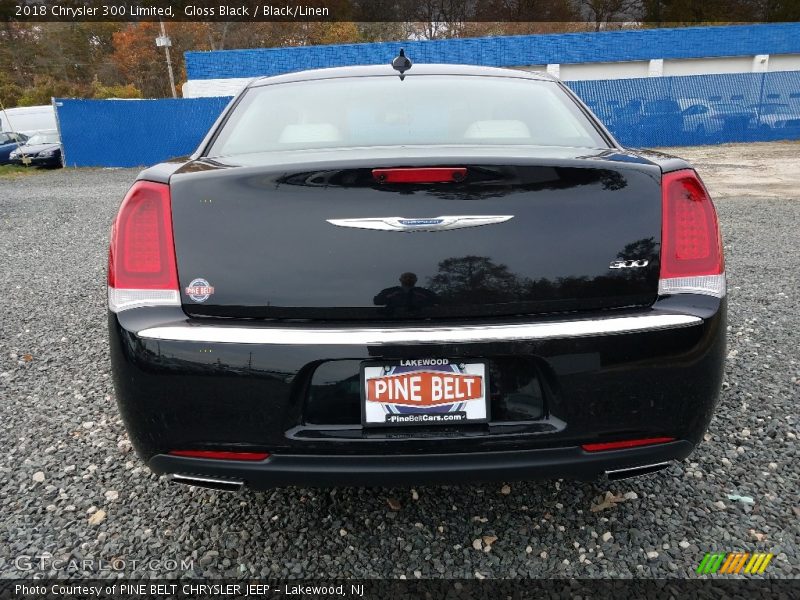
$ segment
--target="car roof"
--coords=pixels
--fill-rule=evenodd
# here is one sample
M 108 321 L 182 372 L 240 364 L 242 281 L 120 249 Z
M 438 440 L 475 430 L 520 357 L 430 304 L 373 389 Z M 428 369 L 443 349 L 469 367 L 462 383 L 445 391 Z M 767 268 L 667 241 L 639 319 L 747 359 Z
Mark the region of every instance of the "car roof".
M 339 78 L 347 78 L 377 76 L 399 76 L 398 72 L 388 64 L 384 65 L 373 65 L 338 67 L 300 71 L 273 76 L 259 78 L 250 83 L 249 87 L 256 87 L 273 84 Z M 407 77 L 422 75 L 452 75 L 518 78 L 543 81 L 557 81 L 556 78 L 545 72 L 470 65 L 442 64 L 415 64 L 403 74 Z

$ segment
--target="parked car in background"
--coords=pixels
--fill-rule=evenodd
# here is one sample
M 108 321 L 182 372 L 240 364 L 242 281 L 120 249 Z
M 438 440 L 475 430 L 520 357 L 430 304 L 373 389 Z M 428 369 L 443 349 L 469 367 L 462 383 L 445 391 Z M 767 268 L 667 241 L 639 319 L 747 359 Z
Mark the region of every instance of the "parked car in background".
M 35 134 L 29 138 L 25 144 L 12 151 L 9 158 L 9 163 L 29 166 L 54 167 L 62 167 L 62 151 L 60 139 L 57 130 L 47 130 Z
M 26 135 L 14 132 L 0 132 L 0 165 L 10 163 L 10 154 L 26 142 L 28 138 Z
M 699 98 L 680 98 L 677 101 L 682 110 L 682 123 L 681 130 L 686 133 L 696 134 L 700 137 L 704 137 L 709 134 L 715 133 L 721 130 L 723 125 L 721 120 L 711 118 L 715 113 L 706 100 Z
M 762 103 L 760 104 L 755 104 L 750 107 L 755 112 L 755 127 L 762 130 L 789 129 L 795 129 L 800 128 L 800 108 L 792 107 L 788 104 L 780 103 Z
M 641 119 L 642 111 L 645 101 L 642 99 L 631 99 L 623 105 L 619 103 L 610 106 L 610 115 L 608 123 L 610 128 L 614 131 L 630 130 L 637 127 Z
M 609 115 L 604 121 L 617 135 L 624 136 L 633 146 L 653 146 L 673 144 L 678 141 L 683 124 L 681 111 L 681 107 L 675 100 L 668 98 L 662 98 L 650 100 L 636 98 L 630 100 L 623 105 L 617 104 L 610 108 Z
M 677 103 L 682 107 L 682 131 L 696 134 L 700 137 L 723 131 L 744 131 L 750 126 L 754 119 L 755 114 L 753 110 L 740 103 L 710 103 L 702 99 L 691 98 L 687 99 L 678 99 Z
M 649 100 L 643 105 L 639 123 L 639 134 L 643 143 L 649 145 L 676 143 L 680 137 L 683 125 L 682 109 L 676 100 L 668 98 Z
M 192 156 L 142 170 L 123 200 L 112 229 L 108 267 L 110 355 L 118 405 L 135 450 L 155 473 L 168 474 L 174 482 L 229 490 L 294 485 L 399 485 L 565 477 L 627 477 L 654 472 L 688 456 L 702 438 L 714 411 L 725 363 L 726 289 L 721 239 L 711 198 L 692 165 L 676 156 L 623 148 L 563 83 L 545 74 L 465 65 L 413 65 L 402 54 L 390 65 L 321 69 L 254 80 L 238 95 Z M 650 106 L 672 115 L 675 105 Z
M 713 103 L 711 106 L 712 112 L 711 119 L 722 122 L 722 131 L 743 131 L 749 128 L 754 122 L 755 116 L 755 112 L 743 104 L 734 102 L 726 103 Z

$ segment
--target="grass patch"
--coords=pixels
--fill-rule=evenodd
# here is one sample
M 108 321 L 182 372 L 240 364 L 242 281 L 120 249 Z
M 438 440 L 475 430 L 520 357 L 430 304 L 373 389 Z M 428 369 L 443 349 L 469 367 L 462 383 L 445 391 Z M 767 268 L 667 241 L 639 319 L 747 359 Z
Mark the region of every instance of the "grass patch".
M 35 174 L 39 169 L 17 165 L 8 165 L 0 165 L 0 179 L 8 179 L 24 177 L 26 176 Z

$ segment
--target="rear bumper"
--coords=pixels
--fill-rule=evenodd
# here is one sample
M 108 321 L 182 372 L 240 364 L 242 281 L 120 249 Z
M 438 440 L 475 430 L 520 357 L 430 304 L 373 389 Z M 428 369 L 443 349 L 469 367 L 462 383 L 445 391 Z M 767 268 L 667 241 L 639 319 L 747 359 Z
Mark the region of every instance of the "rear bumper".
M 326 328 L 310 336 L 308 328 L 282 328 L 187 318 L 178 307 L 140 308 L 109 314 L 112 365 L 118 404 L 135 449 L 155 472 L 237 479 L 254 488 L 288 485 L 376 485 L 562 477 L 593 478 L 607 471 L 683 459 L 700 440 L 711 418 L 720 388 L 725 351 L 725 300 L 685 294 L 662 299 L 649 309 L 608 312 L 572 321 L 555 318 L 512 323 L 395 329 L 393 334 L 375 338 L 377 329 Z M 345 391 L 362 361 L 424 358 L 482 359 L 489 362 L 497 389 L 493 391 L 492 421 L 464 427 L 361 428 L 359 402 L 339 391 L 313 396 L 322 367 L 327 365 L 326 377 L 336 375 Z M 249 463 L 168 456 L 169 451 L 189 449 L 269 452 L 267 461 Z M 652 437 L 672 437 L 677 442 L 632 449 L 592 453 L 583 451 L 580 444 Z M 534 406 L 530 390 L 534 382 L 541 394 L 541 406 Z
M 563 478 L 593 480 L 610 471 L 620 471 L 640 466 L 661 464 L 683 459 L 690 454 L 694 446 L 685 440 L 646 447 L 597 453 L 584 452 L 580 447 L 457 454 L 428 454 L 397 456 L 373 455 L 348 456 L 326 455 L 277 455 L 255 463 L 188 458 L 159 454 L 149 460 L 148 465 L 155 473 L 177 475 L 190 481 L 194 477 L 224 480 L 256 490 L 287 486 L 387 486 L 430 484 L 447 484 Z

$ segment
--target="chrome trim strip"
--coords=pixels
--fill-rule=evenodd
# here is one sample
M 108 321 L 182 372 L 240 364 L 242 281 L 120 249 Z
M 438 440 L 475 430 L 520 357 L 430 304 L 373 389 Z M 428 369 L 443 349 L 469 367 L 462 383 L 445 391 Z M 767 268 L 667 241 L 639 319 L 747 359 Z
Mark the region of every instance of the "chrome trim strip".
M 666 467 L 670 465 L 670 461 L 665 461 L 661 462 L 649 464 L 634 467 L 615 469 L 610 469 L 605 471 L 605 475 L 614 474 L 619 474 L 632 471 L 639 471 L 652 468 L 659 467 Z
M 199 325 L 188 323 L 172 326 L 164 326 L 145 329 L 138 332 L 139 336 L 147 339 L 215 343 L 258 344 L 269 345 L 376 345 L 409 344 L 474 343 L 501 341 L 524 341 L 611 335 L 687 327 L 702 324 L 702 319 L 696 316 L 673 314 L 650 315 L 504 325 L 388 328 L 326 328 L 252 327 Z
M 201 486 L 204 484 L 208 484 L 223 485 L 235 487 L 241 487 L 245 484 L 242 480 L 224 479 L 220 479 L 203 476 L 184 475 L 182 474 L 173 473 L 168 475 L 168 479 L 174 482 L 192 485 Z
M 656 463 L 627 468 L 605 470 L 604 474 L 606 477 L 614 481 L 618 481 L 645 475 L 656 473 L 666 468 L 671 464 L 670 461 Z

